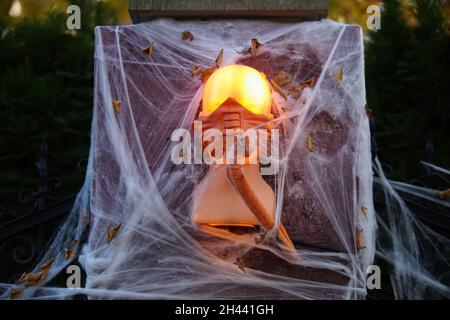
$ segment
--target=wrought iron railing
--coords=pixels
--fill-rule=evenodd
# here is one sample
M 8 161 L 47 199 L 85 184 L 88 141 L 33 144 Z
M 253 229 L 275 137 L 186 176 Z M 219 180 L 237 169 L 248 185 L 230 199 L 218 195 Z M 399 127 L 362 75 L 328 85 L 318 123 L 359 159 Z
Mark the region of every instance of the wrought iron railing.
M 12 283 L 16 281 L 23 272 L 30 270 L 45 250 L 46 245 L 64 218 L 71 210 L 75 198 L 75 194 L 62 197 L 56 197 L 51 195 L 62 186 L 62 179 L 55 177 L 49 177 L 49 171 L 47 165 L 48 146 L 45 139 L 41 145 L 36 165 L 39 174 L 39 178 L 36 190 L 25 190 L 19 193 L 18 198 L 20 204 L 29 208 L 25 213 L 15 216 L 9 216 L 4 207 L 0 206 L 0 261 L 2 262 L 0 270 L 0 282 Z M 450 216 L 436 214 L 436 209 L 414 199 L 404 198 L 412 210 L 426 225 L 445 236 L 450 238 Z M 388 281 L 382 285 L 383 290 L 369 290 L 368 299 L 390 299 L 394 296 Z M 419 179 L 428 185 L 435 178 L 431 172 Z M 80 172 L 84 172 L 87 161 L 83 160 L 77 164 L 77 168 Z M 380 201 L 378 195 L 376 184 L 374 190 L 374 202 Z M 372 142 L 372 151 L 376 154 L 376 145 Z
M 39 154 L 36 163 L 35 162 L 39 175 L 38 183 L 36 190 L 23 190 L 18 195 L 19 208 L 27 208 L 24 213 L 8 214 L 4 205 L 0 210 L 0 261 L 2 261 L 0 272 L 0 282 L 13 283 L 24 271 L 29 271 L 45 249 L 46 245 L 61 222 L 71 209 L 75 198 L 75 194 L 61 197 L 57 197 L 52 194 L 62 187 L 62 178 L 49 176 L 48 163 L 47 164 L 48 146 L 45 138 L 41 144 Z M 83 163 L 86 161 L 80 161 L 76 168 L 80 171 L 83 171 Z

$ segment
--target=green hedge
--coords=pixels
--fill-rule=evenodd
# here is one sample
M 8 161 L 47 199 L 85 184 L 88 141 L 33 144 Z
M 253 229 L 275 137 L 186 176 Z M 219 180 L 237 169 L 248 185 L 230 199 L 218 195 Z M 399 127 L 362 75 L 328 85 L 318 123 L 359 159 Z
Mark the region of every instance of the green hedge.
M 366 79 L 368 105 L 374 110 L 375 122 L 375 136 L 378 142 L 380 159 L 393 167 L 394 178 L 403 180 L 417 177 L 420 173 L 420 160 L 430 161 L 444 167 L 450 168 L 450 38 L 447 24 L 449 17 L 445 17 L 438 0 L 415 0 L 411 8 L 417 20 L 417 26 L 407 26 L 402 13 L 398 0 L 386 0 L 381 21 L 381 29 L 370 34 L 370 40 L 366 46 Z
M 47 139 L 49 150 L 48 166 L 51 176 L 60 176 L 64 182 L 60 193 L 65 195 L 78 191 L 84 177 L 76 169 L 77 161 L 87 158 L 89 146 L 89 136 L 93 96 L 93 78 L 94 26 L 115 24 L 115 12 L 103 3 L 92 0 L 72 1 L 81 7 L 81 30 L 77 30 L 76 34 L 67 32 L 66 25 L 67 14 L 63 12 L 49 12 L 48 17 L 42 20 L 32 20 L 24 19 L 13 25 L 9 25 L 5 22 L 0 22 L 0 32 L 3 36 L 0 42 L 0 151 L 0 174 L 1 188 L 0 200 L 5 207 L 15 210 L 16 194 L 25 188 L 35 190 L 38 174 L 34 164 L 43 138 Z

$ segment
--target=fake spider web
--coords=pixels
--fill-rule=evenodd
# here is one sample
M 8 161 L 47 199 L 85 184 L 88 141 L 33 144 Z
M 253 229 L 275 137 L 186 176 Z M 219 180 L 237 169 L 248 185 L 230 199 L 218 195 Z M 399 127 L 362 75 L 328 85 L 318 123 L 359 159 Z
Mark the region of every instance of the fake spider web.
M 130 26 L 96 28 L 95 92 L 91 147 L 85 183 L 76 200 L 73 211 L 50 244 L 45 255 L 33 272 L 39 271 L 45 261 L 52 261 L 45 278 L 34 286 L 21 285 L 21 298 L 64 298 L 81 293 L 93 298 L 174 299 L 358 299 L 366 296 L 366 269 L 373 261 L 375 253 L 376 218 L 372 196 L 372 170 L 369 123 L 365 108 L 364 62 L 362 35 L 359 27 L 340 24 L 329 20 L 292 24 L 242 20 L 182 22 L 162 19 Z M 289 93 L 287 88 L 273 89 L 273 107 L 283 125 L 280 168 L 276 175 L 264 177 L 276 193 L 276 219 L 284 224 L 301 257 L 298 263 L 286 261 L 280 251 L 268 242 L 259 242 L 251 237 L 238 237 L 232 241 L 206 234 L 192 223 L 192 191 L 205 175 L 207 164 L 173 164 L 170 155 L 174 142 L 169 141 L 176 128 L 190 129 L 197 116 L 204 84 L 191 74 L 193 66 L 212 67 L 221 48 L 224 54 L 220 65 L 244 64 L 263 72 L 270 81 L 283 71 L 291 77 L 291 87 L 302 86 L 297 96 Z M 73 289 L 51 287 L 46 284 L 73 260 L 62 248 L 70 248 L 81 263 L 87 275 L 85 288 Z M 415 265 L 414 275 L 422 275 L 426 285 L 445 292 L 449 289 Z M 263 45 L 254 52 L 249 48 L 253 37 Z M 409 248 L 398 246 L 396 254 L 409 257 Z M 409 280 L 397 283 L 403 293 L 411 287 Z M 179 39 L 186 29 L 194 36 L 193 41 Z M 395 194 L 386 181 L 381 181 L 389 196 Z M 400 205 L 405 221 L 411 221 L 411 215 Z M 393 256 L 387 249 L 382 251 L 386 259 Z M 408 262 L 419 263 L 419 255 Z M 312 79 L 313 85 L 300 86 Z M 7 291 L 14 286 L 1 285 Z

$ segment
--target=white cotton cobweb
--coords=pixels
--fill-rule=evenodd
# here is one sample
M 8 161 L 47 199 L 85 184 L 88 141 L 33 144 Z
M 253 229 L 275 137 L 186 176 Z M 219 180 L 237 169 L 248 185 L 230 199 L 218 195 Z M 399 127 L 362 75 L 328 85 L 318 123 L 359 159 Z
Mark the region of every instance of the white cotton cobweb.
M 238 20 L 181 22 L 160 19 L 148 23 L 117 27 L 100 27 L 96 28 L 95 73 L 95 92 L 91 147 L 86 180 L 72 212 L 51 243 L 45 255 L 34 271 L 46 260 L 55 258 L 49 274 L 39 285 L 23 289 L 22 298 L 64 298 L 81 292 L 94 299 L 132 298 L 141 299 L 358 299 L 366 296 L 366 269 L 373 261 L 375 253 L 376 216 L 373 205 L 369 122 L 365 110 L 364 60 L 361 28 L 328 21 L 300 23 L 282 23 Z M 202 82 L 191 75 L 192 65 L 212 67 L 221 48 L 223 52 L 222 65 L 244 64 L 263 72 L 269 80 L 283 70 L 292 77 L 293 86 L 314 78 L 314 86 L 304 89 L 301 96 L 284 98 L 273 92 L 273 107 L 283 125 L 280 168 L 277 174 L 265 178 L 276 194 L 276 216 L 285 226 L 301 256 L 300 262 L 287 261 L 279 249 L 267 243 L 256 243 L 253 238 L 237 236 L 233 241 L 207 234 L 192 223 L 192 191 L 205 175 L 207 164 L 173 164 L 170 155 L 174 143 L 169 139 L 176 128 L 190 129 L 198 114 L 203 88 Z M 71 248 L 77 253 L 87 276 L 85 287 L 77 289 L 51 287 L 46 284 L 72 260 L 65 258 L 61 248 L 69 246 L 75 238 L 79 242 Z M 254 56 L 248 48 L 254 37 L 263 45 Z M 182 41 L 179 36 L 188 29 L 194 36 L 194 41 Z M 106 233 L 115 226 L 117 233 L 110 243 Z M 154 46 L 151 56 L 145 50 L 152 42 Z M 112 108 L 120 100 L 120 111 Z M 234 262 L 238 257 L 242 263 L 241 267 Z M 4 290 L 12 285 L 2 285 Z
M 450 297 L 449 276 L 450 254 L 450 240 L 427 226 L 417 215 L 412 212 L 406 203 L 406 199 L 424 200 L 423 205 L 432 212 L 432 206 L 436 205 L 442 210 L 436 210 L 436 214 L 430 218 L 439 222 L 439 211 L 448 218 L 450 202 L 437 197 L 437 190 L 417 186 L 405 183 L 388 180 L 378 159 L 375 159 L 374 168 L 378 176 L 374 181 L 381 194 L 379 199 L 385 204 L 381 207 L 377 218 L 381 236 L 377 240 L 377 255 L 391 266 L 390 278 L 394 294 L 397 299 L 434 299 Z M 449 179 L 448 170 L 430 164 L 426 164 L 438 172 L 446 173 Z

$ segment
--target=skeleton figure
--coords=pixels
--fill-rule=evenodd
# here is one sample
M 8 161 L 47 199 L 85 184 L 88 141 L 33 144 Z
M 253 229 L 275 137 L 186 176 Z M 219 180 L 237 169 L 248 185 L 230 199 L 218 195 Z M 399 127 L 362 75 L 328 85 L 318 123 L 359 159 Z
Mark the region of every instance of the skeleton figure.
M 271 93 L 270 88 L 264 75 L 258 71 L 250 67 L 242 65 L 231 65 L 219 69 L 213 73 L 206 83 L 199 118 L 202 122 L 202 129 L 205 137 L 213 130 L 219 131 L 221 138 L 226 141 L 224 153 L 215 151 L 209 156 L 215 159 L 216 163 L 211 165 L 206 176 L 194 190 L 193 199 L 193 221 L 208 232 L 220 236 L 224 234 L 223 227 L 237 227 L 256 228 L 261 227 L 267 232 L 275 226 L 275 195 L 272 189 L 261 176 L 258 160 L 258 151 L 262 146 L 252 148 L 245 144 L 249 131 L 257 129 L 258 132 L 269 134 L 274 116 L 271 112 Z M 286 248 L 294 249 L 294 246 L 284 226 L 280 224 L 277 231 L 277 237 Z

